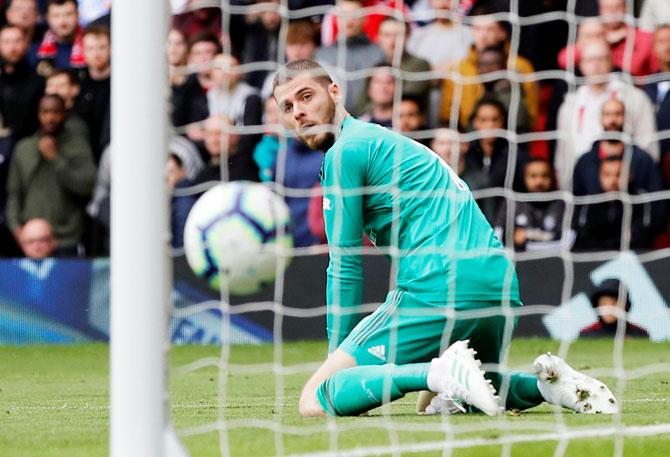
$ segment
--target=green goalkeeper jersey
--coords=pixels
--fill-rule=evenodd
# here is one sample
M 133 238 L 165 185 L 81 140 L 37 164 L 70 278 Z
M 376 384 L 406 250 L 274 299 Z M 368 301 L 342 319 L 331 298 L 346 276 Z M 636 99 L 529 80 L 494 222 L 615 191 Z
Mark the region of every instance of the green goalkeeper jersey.
M 387 254 L 394 262 L 395 289 L 409 293 L 428 306 L 453 306 L 458 303 L 488 301 L 519 301 L 518 280 L 512 263 L 474 199 L 468 187 L 445 162 L 425 146 L 385 128 L 346 116 L 336 142 L 327 152 L 323 163 L 321 179 L 324 193 L 323 208 L 326 232 L 330 248 L 330 260 L 327 272 L 327 327 L 331 350 L 338 346 L 360 319 L 359 307 L 362 303 L 363 278 L 361 248 L 363 244 L 363 232 L 377 247 L 388 247 Z

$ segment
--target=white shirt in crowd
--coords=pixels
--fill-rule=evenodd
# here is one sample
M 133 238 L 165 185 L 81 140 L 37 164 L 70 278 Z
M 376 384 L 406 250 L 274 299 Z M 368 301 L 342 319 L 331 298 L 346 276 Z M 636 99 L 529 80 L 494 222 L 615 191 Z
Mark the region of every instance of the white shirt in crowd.
M 459 23 L 453 23 L 449 28 L 434 22 L 425 26 L 414 28 L 409 37 L 407 44 L 407 51 L 413 54 L 428 61 L 434 69 L 439 64 L 458 62 L 467 56 L 473 41 L 469 28 Z

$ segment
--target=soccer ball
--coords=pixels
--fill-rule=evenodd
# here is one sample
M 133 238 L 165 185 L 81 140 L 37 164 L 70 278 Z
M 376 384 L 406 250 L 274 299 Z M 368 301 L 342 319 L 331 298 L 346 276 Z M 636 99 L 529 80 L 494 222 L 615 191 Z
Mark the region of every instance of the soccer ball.
M 184 234 L 184 245 L 187 261 L 196 275 L 205 279 L 213 289 L 218 290 L 222 287 L 232 295 L 247 295 L 258 291 L 262 284 L 274 280 L 278 262 L 289 262 L 287 253 L 293 245 L 292 237 L 289 231 L 290 215 L 288 208 L 282 199 L 262 184 L 238 181 L 220 184 L 210 189 L 199 198 L 187 217 Z

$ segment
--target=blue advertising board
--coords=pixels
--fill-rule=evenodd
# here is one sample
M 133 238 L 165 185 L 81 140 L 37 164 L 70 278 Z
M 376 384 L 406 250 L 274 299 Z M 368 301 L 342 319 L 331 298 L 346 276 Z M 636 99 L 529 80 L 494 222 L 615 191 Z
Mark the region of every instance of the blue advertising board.
M 589 300 L 589 294 L 605 280 L 618 279 L 627 288 L 630 301 L 629 321 L 646 330 L 653 341 L 670 340 L 670 280 L 670 257 L 658 252 L 639 256 L 631 253 L 614 253 L 609 259 L 597 261 L 577 261 L 558 256 L 517 262 L 522 298 L 526 306 L 516 329 L 516 335 L 545 336 L 571 341 L 579 337 L 580 330 L 596 321 L 597 316 Z M 223 308 L 218 294 L 193 275 L 183 258 L 176 258 L 174 264 L 173 307 L 169 322 L 169 334 L 173 344 L 259 344 L 273 341 L 275 337 L 284 340 L 322 339 L 326 336 L 324 311 L 326 255 L 296 257 L 286 271 L 281 291 L 269 285 L 257 294 L 245 297 L 231 297 L 231 305 Z M 25 259 L 0 259 L 0 344 L 61 344 L 109 341 L 109 259 L 95 259 L 47 259 L 40 261 Z M 373 305 L 382 301 L 388 291 L 389 264 L 382 256 L 364 256 L 365 283 L 363 302 Z M 156 325 L 163 321 L 157 316 Z

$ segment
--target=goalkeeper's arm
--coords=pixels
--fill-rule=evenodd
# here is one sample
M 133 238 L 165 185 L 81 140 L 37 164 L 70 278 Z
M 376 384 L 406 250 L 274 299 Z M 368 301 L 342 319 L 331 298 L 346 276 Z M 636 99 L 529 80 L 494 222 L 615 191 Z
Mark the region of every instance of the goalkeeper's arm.
M 330 249 L 330 260 L 327 273 L 327 328 L 329 343 L 329 352 L 334 351 L 362 318 L 360 307 L 362 303 L 363 276 L 361 251 L 363 243 L 363 196 L 361 190 L 365 184 L 365 154 L 359 149 L 350 145 L 339 144 L 330 149 L 324 160 L 322 180 L 324 192 L 323 206 L 325 227 Z

